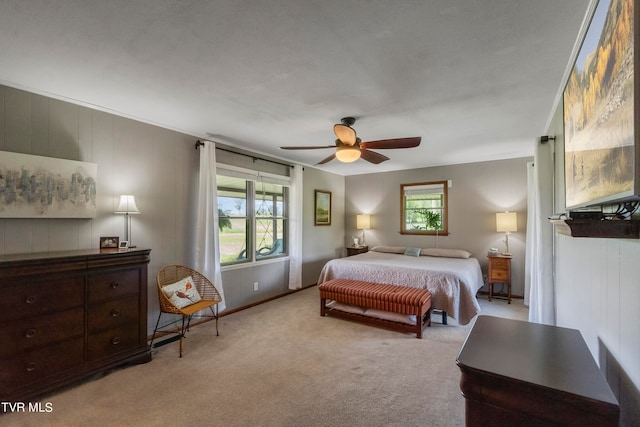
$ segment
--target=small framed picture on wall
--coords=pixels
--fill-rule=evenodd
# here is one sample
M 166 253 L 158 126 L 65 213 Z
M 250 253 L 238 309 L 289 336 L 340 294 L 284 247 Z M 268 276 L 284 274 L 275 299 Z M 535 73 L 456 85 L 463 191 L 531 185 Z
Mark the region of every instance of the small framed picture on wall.
M 318 226 L 327 225 L 331 225 L 331 192 L 320 190 L 315 190 L 314 217 L 314 225 Z

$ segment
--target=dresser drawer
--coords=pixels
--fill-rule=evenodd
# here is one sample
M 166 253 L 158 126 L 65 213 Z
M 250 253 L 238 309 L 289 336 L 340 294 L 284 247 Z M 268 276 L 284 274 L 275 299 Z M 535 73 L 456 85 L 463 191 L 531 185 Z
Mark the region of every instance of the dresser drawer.
M 125 324 L 136 324 L 139 317 L 139 305 L 138 296 L 134 296 L 125 298 L 112 300 L 92 306 L 90 308 L 88 314 L 88 329 L 90 334 L 103 330 L 113 328 Z
M 0 291 L 0 322 L 23 318 L 59 311 L 84 305 L 84 278 L 71 276 L 63 279 L 45 280 L 40 278 L 36 281 L 25 284 L 18 282 L 9 286 L 1 286 Z
M 90 362 L 119 352 L 126 351 L 139 345 L 139 340 L 138 323 L 125 325 L 101 332 L 89 335 L 88 344 L 88 358 Z
M 0 324 L 0 357 L 4 357 L 37 347 L 49 344 L 69 338 L 84 336 L 84 308 L 77 308 L 61 312 L 32 318 L 24 319 Z
M 41 348 L 25 352 L 17 356 L 0 359 L 0 396 L 8 396 L 14 388 L 30 383 L 38 382 L 51 375 L 81 365 L 84 358 L 84 338 L 80 337 Z
M 133 270 L 128 270 L 103 273 L 88 276 L 88 293 L 89 303 L 97 302 L 109 299 L 118 298 L 128 295 L 139 293 L 140 274 L 138 269 Z

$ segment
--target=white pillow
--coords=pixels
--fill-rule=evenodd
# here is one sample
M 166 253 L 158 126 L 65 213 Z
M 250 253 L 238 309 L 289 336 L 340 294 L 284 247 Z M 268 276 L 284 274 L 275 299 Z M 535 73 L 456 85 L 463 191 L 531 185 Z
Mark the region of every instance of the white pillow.
M 403 254 L 405 251 L 406 247 L 404 246 L 376 246 L 370 250 L 377 252 L 388 253 Z
M 454 249 L 434 248 L 429 248 L 425 249 L 422 249 L 421 254 L 425 256 L 441 257 L 458 258 L 468 258 L 472 256 L 472 254 L 465 250 Z
M 194 284 L 191 276 L 189 276 L 175 283 L 163 287 L 162 290 L 174 306 L 180 309 L 196 303 L 202 299 Z

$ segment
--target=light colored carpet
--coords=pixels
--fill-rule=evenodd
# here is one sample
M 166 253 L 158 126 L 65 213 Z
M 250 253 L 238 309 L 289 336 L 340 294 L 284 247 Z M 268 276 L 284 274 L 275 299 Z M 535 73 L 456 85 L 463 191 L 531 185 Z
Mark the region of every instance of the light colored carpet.
M 447 326 L 440 324 L 440 316 L 435 314 L 433 326 L 426 329 L 420 341 L 415 336 L 335 318 L 319 316 L 319 299 L 317 287 L 313 287 L 220 319 L 220 336 L 216 337 L 214 324 L 210 322 L 193 328 L 186 339 L 184 357 L 179 359 L 177 342 L 155 349 L 151 363 L 121 369 L 43 398 L 54 410 L 50 413 L 13 413 L 0 416 L 0 424 L 5 426 L 276 426 L 464 426 L 464 400 L 459 391 L 460 372 L 454 361 L 472 325 L 461 326 L 450 319 Z M 519 299 L 509 305 L 504 301 L 480 299 L 484 314 L 527 320 L 527 310 Z

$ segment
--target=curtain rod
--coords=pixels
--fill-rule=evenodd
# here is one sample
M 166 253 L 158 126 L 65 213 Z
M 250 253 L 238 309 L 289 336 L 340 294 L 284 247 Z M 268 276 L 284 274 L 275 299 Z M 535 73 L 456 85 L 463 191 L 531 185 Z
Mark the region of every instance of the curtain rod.
M 237 152 L 230 150 L 224 148 L 216 147 L 217 150 L 220 150 L 234 154 L 252 158 L 254 162 L 257 160 L 259 160 L 276 164 L 284 166 L 293 168 L 295 166 L 288 164 L 282 163 L 277 161 L 266 159 L 251 155 Z M 197 150 L 200 146 L 204 146 L 204 143 L 199 140 L 197 140 L 195 144 L 195 149 Z

